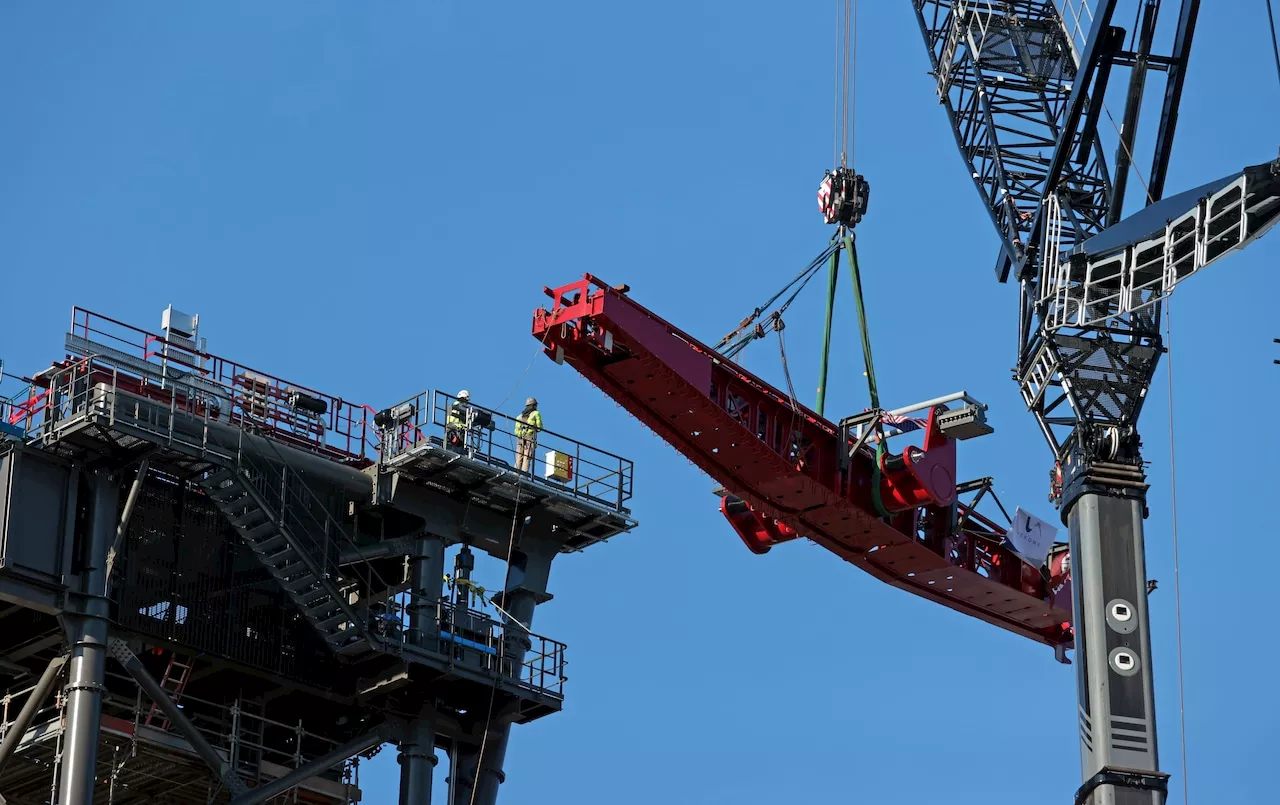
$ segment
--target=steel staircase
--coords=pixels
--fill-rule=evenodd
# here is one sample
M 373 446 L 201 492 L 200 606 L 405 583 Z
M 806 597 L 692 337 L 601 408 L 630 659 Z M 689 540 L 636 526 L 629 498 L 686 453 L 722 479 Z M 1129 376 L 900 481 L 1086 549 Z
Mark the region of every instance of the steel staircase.
M 369 632 L 366 622 L 348 602 L 338 560 L 338 550 L 342 542 L 350 540 L 294 470 L 262 460 L 250 460 L 242 450 L 238 466 L 214 470 L 199 484 L 285 591 L 302 614 L 333 650 L 348 653 L 364 641 L 377 645 L 380 639 Z

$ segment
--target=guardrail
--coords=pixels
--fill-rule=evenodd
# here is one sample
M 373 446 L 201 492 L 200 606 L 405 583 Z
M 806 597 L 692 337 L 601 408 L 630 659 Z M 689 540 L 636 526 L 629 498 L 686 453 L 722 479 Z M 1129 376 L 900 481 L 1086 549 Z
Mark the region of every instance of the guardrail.
M 370 613 L 370 629 L 385 641 L 389 651 L 402 650 L 415 642 L 428 651 L 452 657 L 455 662 L 466 667 L 512 679 L 518 686 L 539 694 L 564 698 L 566 644 L 525 630 L 519 625 L 512 626 L 510 635 L 507 624 L 475 608 L 462 609 L 447 599 L 441 599 L 427 610 L 435 618 L 438 634 L 427 635 L 424 644 L 409 628 L 409 615 L 412 605 L 406 593 L 373 604 Z M 509 647 L 511 639 L 529 644 L 518 665 Z
M 232 423 L 250 419 L 284 442 L 340 459 L 369 462 L 376 460 L 376 429 L 372 423 L 373 409 L 274 376 L 200 350 L 190 343 L 143 330 L 76 306 L 66 347 L 70 354 L 110 364 L 138 378 L 143 388 L 165 389 L 177 381 Z
M 630 460 L 545 428 L 538 430 L 532 441 L 523 443 L 518 433 L 521 427 L 517 419 L 437 390 L 428 390 L 383 412 L 382 451 L 386 462 L 426 442 L 451 451 L 520 473 L 570 495 L 589 500 L 621 512 L 632 497 L 634 466 Z M 458 416 L 451 422 L 450 412 L 456 410 Z

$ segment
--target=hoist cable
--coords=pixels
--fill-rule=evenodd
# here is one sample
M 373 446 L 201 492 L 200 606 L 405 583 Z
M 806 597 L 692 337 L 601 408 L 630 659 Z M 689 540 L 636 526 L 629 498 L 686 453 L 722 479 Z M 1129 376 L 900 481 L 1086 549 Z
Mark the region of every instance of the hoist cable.
M 831 60 L 835 68 L 835 74 L 832 78 L 831 121 L 831 164 L 833 168 L 840 163 L 840 116 L 841 112 L 840 103 L 840 48 L 841 44 L 840 27 L 840 6 L 841 0 L 836 0 L 836 58 Z
M 1278 81 L 1280 81 L 1280 42 L 1277 38 L 1277 29 L 1276 18 L 1273 11 L 1271 0 L 1265 0 L 1269 25 L 1273 46 L 1273 54 L 1275 59 Z
M 1183 777 L 1183 793 L 1184 805 L 1188 802 L 1187 765 L 1187 752 L 1184 687 L 1179 547 L 1176 481 L 1176 462 L 1174 416 L 1173 356 L 1171 346 L 1171 331 L 1170 300 L 1166 300 L 1164 305 L 1165 327 L 1165 346 L 1168 354 L 1167 370 L 1169 420 L 1170 474 L 1170 490 L 1175 604 L 1175 624 L 1176 630 L 1181 753 Z

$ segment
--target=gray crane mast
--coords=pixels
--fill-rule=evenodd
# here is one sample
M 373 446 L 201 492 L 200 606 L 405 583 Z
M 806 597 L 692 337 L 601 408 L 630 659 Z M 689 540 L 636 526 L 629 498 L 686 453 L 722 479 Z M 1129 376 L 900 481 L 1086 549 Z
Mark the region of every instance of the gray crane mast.
M 1122 10 L 1133 13 L 1133 30 L 1118 28 L 1122 3 L 1111 0 L 912 0 L 933 68 L 937 94 L 1000 240 L 996 278 L 1017 283 L 1020 307 L 1015 378 L 1055 457 L 1050 493 L 1069 532 L 1074 590 L 1074 641 L 1083 783 L 1075 798 L 1077 805 L 1158 805 L 1165 800 L 1168 775 L 1159 771 L 1143 527 L 1148 512 L 1138 419 L 1161 354 L 1161 304 L 1177 282 L 1265 233 L 1276 222 L 1279 162 L 1258 165 L 1162 201 L 1199 4 L 1198 0 L 1181 0 L 1172 42 L 1156 47 L 1161 0 L 1135 0 Z M 1151 82 L 1163 81 L 1164 91 L 1147 178 L 1145 209 L 1122 219 L 1144 97 Z M 1119 90 L 1118 71 L 1129 70 L 1118 144 L 1110 161 L 1098 131 L 1109 89 Z

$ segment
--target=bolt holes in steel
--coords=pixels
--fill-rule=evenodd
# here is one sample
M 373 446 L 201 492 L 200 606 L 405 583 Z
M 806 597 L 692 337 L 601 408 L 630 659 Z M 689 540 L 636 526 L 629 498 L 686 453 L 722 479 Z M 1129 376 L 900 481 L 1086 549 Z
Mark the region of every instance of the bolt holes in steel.
M 1106 622 L 1111 629 L 1120 634 L 1132 634 L 1138 627 L 1135 609 L 1128 601 L 1121 599 L 1114 599 L 1107 604 L 1106 613 Z
M 1121 676 L 1128 677 L 1136 675 L 1140 670 L 1140 662 L 1138 656 L 1128 648 L 1121 647 L 1113 650 L 1109 657 L 1109 664 L 1114 671 Z

